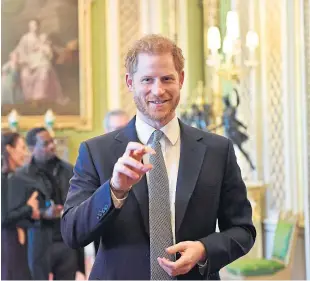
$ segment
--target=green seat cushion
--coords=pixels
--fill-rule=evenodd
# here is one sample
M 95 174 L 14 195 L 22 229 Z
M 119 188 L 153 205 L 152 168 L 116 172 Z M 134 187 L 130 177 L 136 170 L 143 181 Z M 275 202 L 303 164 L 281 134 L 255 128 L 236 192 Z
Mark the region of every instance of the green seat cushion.
M 294 224 L 283 221 L 279 221 L 277 227 L 275 235 L 272 258 L 276 259 L 285 262 L 286 262 L 288 257 L 290 246 L 293 236 L 292 237 L 294 226 Z
M 232 274 L 242 276 L 252 276 L 271 275 L 284 268 L 284 265 L 278 262 L 273 260 L 259 259 L 241 259 L 232 263 L 227 266 L 227 271 Z

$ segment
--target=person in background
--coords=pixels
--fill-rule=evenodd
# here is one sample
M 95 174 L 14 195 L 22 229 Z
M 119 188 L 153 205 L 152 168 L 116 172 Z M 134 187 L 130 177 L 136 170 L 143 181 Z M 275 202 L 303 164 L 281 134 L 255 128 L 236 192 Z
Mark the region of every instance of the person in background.
M 103 125 L 105 133 L 113 132 L 114 131 L 122 128 L 126 126 L 129 120 L 129 118 L 126 112 L 122 110 L 111 110 L 113 111 L 109 111 L 105 116 L 103 123 Z
M 1 280 L 27 280 L 31 278 L 27 260 L 27 241 L 25 231 L 22 222 L 25 219 L 34 220 L 38 220 L 40 216 L 37 197 L 39 192 L 34 191 L 26 200 L 25 204 L 21 204 L 12 209 L 9 203 L 10 201 L 9 196 L 11 186 L 12 188 L 11 178 L 16 169 L 20 167 L 24 164 L 27 154 L 26 146 L 23 138 L 18 133 L 9 132 L 2 134 L 1 145 L 1 222 Z
M 78 270 L 84 273 L 84 260 L 83 249 L 73 250 L 64 244 L 60 231 L 60 217 L 63 209 L 63 205 L 68 191 L 69 181 L 72 176 L 72 165 L 60 159 L 56 155 L 56 146 L 54 140 L 48 131 L 43 127 L 30 129 L 26 136 L 26 141 L 32 156 L 29 164 L 17 171 L 12 179 L 15 189 L 15 194 L 22 194 L 22 190 L 28 192 L 37 191 L 38 195 L 40 214 L 40 220 L 36 222 L 29 221 L 28 232 L 29 241 L 28 246 L 28 258 L 30 271 L 33 279 L 38 280 L 48 280 L 50 272 L 55 280 L 74 280 Z M 20 196 L 20 202 L 26 199 Z
M 206 132 L 186 125 L 177 118 L 176 113 L 184 80 L 184 59 L 181 49 L 171 40 L 160 35 L 147 35 L 133 43 L 126 56 L 126 83 L 136 105 L 137 113 L 125 128 L 85 141 L 81 144 L 65 205 L 61 222 L 64 241 L 70 246 L 75 248 L 87 245 L 91 241 L 100 238 L 100 246 L 89 279 L 129 280 L 171 280 L 176 278 L 186 280 L 219 279 L 219 270 L 247 253 L 253 246 L 256 236 L 256 231 L 252 221 L 252 210 L 231 141 L 224 137 Z M 216 232 L 217 221 L 220 232 Z

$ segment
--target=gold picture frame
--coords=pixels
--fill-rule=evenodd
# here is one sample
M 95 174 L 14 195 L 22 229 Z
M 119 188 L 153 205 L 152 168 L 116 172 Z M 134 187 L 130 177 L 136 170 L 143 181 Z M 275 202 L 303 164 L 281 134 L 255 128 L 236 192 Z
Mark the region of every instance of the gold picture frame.
M 54 129 L 72 129 L 84 131 L 88 131 L 92 129 L 93 94 L 92 83 L 92 63 L 91 40 L 91 12 L 92 0 L 77 0 L 78 4 L 78 44 L 79 74 L 79 114 L 75 115 L 58 115 L 54 111 L 55 119 Z M 21 130 L 26 130 L 37 126 L 41 126 L 45 124 L 44 115 L 21 115 L 17 109 L 18 117 L 18 128 Z M 8 118 L 9 114 L 5 116 L 1 116 L 2 129 L 7 129 L 9 126 Z

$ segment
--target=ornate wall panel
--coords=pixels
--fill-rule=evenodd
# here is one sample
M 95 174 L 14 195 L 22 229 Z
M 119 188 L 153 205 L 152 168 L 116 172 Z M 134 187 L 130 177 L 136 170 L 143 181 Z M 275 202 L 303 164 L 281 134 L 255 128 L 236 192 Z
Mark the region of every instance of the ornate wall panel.
M 306 0 L 304 2 L 304 10 L 305 12 L 304 17 L 305 37 L 306 57 L 306 80 L 307 86 L 306 84 L 307 98 L 307 119 L 308 123 L 307 127 L 308 137 L 307 136 L 308 142 L 308 165 L 309 187 L 310 185 L 310 1 Z M 310 199 L 309 197 L 309 201 L 310 203 Z
M 124 66 L 124 60 L 128 49 L 131 44 L 140 37 L 140 13 L 138 12 L 140 8 L 140 0 L 119 0 L 119 22 L 120 44 L 119 42 L 120 50 L 120 77 L 125 77 L 126 72 Z M 125 79 L 122 78 L 120 82 L 120 89 L 121 95 L 120 104 L 121 108 L 127 112 L 132 116 L 135 112 L 135 107 L 133 102 L 132 93 L 129 92 L 125 83 Z
M 285 176 L 284 169 L 285 165 L 284 152 L 284 141 L 283 106 L 282 83 L 282 51 L 281 44 L 282 40 L 281 36 L 282 32 L 281 27 L 282 23 L 281 6 L 283 4 L 282 0 L 275 0 L 271 1 L 265 1 L 266 22 L 265 23 L 266 44 L 267 60 L 266 72 L 267 80 L 267 104 L 264 105 L 263 111 L 268 115 L 268 124 L 264 124 L 264 126 L 268 126 L 269 164 L 270 169 L 269 174 L 269 186 L 272 195 L 271 202 L 271 207 L 275 208 L 279 210 L 283 206 L 285 198 L 284 186 L 285 182 Z
M 305 42 L 306 64 L 305 63 L 306 69 L 306 74 L 307 108 L 307 137 L 308 145 L 307 143 L 308 159 L 308 184 L 306 188 L 309 191 L 304 193 L 308 195 L 308 207 L 306 203 L 304 207 L 309 209 L 305 211 L 305 235 L 306 257 L 306 264 L 310 264 L 310 0 L 304 0 L 304 27 L 305 37 L 304 35 Z M 306 270 L 307 272 L 307 279 L 310 279 L 310 269 L 308 266 Z
M 205 0 L 203 1 L 204 11 L 204 25 L 208 27 L 214 25 L 218 25 L 219 23 L 219 0 Z
M 248 55 L 246 46 L 245 45 L 245 40 L 247 31 L 249 31 L 254 20 L 254 15 L 250 15 L 253 17 L 249 18 L 250 10 L 250 2 L 253 2 L 255 0 L 242 1 L 244 0 L 236 0 L 232 2 L 232 9 L 236 9 L 238 13 L 239 17 L 240 28 L 241 48 L 241 66 L 239 94 L 240 96 L 240 104 L 238 108 L 237 118 L 243 123 L 247 126 L 247 133 L 249 136 L 249 140 L 243 144 L 243 148 L 247 151 L 251 159 L 256 167 L 255 154 L 256 148 L 254 142 L 256 135 L 255 125 L 256 119 L 253 112 L 252 107 L 253 103 L 255 103 L 255 100 L 252 95 L 255 94 L 253 80 L 255 77 L 251 74 L 255 74 L 256 69 L 250 69 L 245 66 L 244 62 L 247 58 Z M 256 180 L 255 171 L 253 172 L 250 167 L 244 156 L 236 149 L 236 153 L 240 167 L 242 171 L 243 178 L 250 180 Z

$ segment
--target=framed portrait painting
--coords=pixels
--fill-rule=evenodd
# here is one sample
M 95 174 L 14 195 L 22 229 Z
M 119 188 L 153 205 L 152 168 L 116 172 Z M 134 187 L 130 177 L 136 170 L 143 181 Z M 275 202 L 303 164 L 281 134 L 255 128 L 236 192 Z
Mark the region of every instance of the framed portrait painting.
M 44 115 L 50 108 L 56 116 L 55 129 L 72 128 L 83 130 L 90 130 L 92 125 L 91 42 L 91 0 L 1 0 L 1 21 L 1 102 L 2 128 L 8 127 L 8 115 L 12 110 L 16 110 L 19 116 L 19 127 L 24 130 L 44 123 Z

